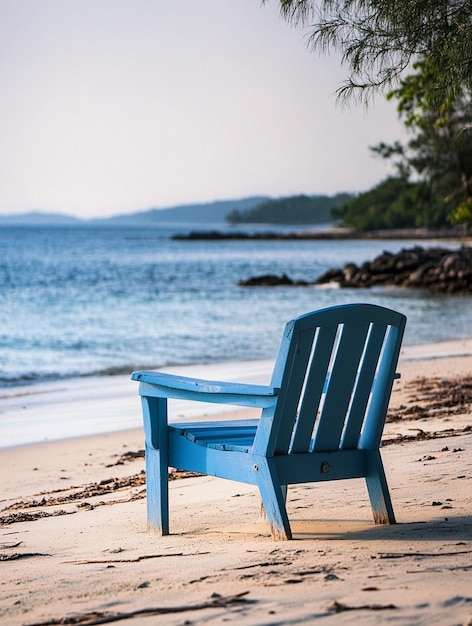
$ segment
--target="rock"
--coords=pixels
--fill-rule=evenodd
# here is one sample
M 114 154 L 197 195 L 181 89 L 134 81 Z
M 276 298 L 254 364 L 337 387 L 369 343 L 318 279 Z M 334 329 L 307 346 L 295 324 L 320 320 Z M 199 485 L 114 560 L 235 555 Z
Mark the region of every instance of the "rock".
M 354 264 L 348 264 L 340 270 L 329 270 L 313 283 L 319 285 L 334 282 L 345 288 L 366 288 L 376 285 L 390 285 L 415 288 L 425 288 L 439 293 L 460 294 L 472 294 L 472 247 L 463 246 L 455 251 L 443 248 L 423 248 L 418 246 L 408 249 L 403 249 L 395 254 L 385 252 L 371 262 L 363 263 L 360 268 Z
M 285 274 L 283 274 L 280 276 L 272 274 L 263 275 L 252 277 L 246 280 L 240 280 L 237 285 L 249 287 L 256 286 L 268 286 L 270 287 L 284 285 L 294 285 L 294 281 Z
M 342 268 L 329 270 L 313 282 L 299 280 L 295 281 L 285 274 L 280 275 L 268 274 L 238 281 L 240 286 L 263 286 L 267 287 L 284 286 L 320 285 L 334 283 L 343 288 L 368 288 L 379 285 L 423 289 L 427 289 L 438 293 L 455 294 L 472 294 L 472 247 L 463 246 L 455 250 L 436 247 L 426 248 L 416 246 L 409 249 L 403 249 L 395 254 L 384 252 L 372 261 L 363 263 L 360 267 L 352 263 L 347 264 Z
M 240 280 L 238 283 L 239 286 L 249 287 L 258 286 L 270 287 L 281 286 L 306 286 L 313 283 L 301 280 L 295 281 L 290 278 L 285 274 L 279 275 L 269 274 L 252 277 L 246 280 Z

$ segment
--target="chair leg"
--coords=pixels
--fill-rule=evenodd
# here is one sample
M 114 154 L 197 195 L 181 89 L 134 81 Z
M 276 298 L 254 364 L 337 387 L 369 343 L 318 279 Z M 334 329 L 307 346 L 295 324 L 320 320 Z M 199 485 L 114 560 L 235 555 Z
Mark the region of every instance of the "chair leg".
M 281 489 L 285 504 L 287 501 L 288 489 L 288 485 L 280 485 Z M 261 502 L 261 515 L 264 519 L 268 519 L 267 518 L 265 511 L 263 502 Z
M 278 479 L 275 468 L 269 459 L 261 458 L 259 463 L 253 467 L 257 473 L 257 482 L 260 492 L 265 515 L 270 525 L 273 538 L 277 540 L 288 540 L 292 539 L 291 528 L 286 510 L 285 501 L 287 489 L 285 485 L 280 485 Z
M 162 535 L 169 535 L 168 480 L 168 448 L 167 425 L 167 400 L 162 398 L 142 397 L 145 438 L 146 482 L 147 517 L 149 531 L 160 531 Z
M 379 450 L 368 450 L 366 453 L 366 460 L 367 470 L 365 478 L 371 505 L 375 524 L 395 524 L 396 522 L 383 465 Z
M 163 455 L 160 450 L 156 450 L 146 444 L 146 496 L 148 529 L 151 531 L 159 532 L 163 535 L 169 535 L 168 491 L 168 469 L 167 462 L 163 463 Z

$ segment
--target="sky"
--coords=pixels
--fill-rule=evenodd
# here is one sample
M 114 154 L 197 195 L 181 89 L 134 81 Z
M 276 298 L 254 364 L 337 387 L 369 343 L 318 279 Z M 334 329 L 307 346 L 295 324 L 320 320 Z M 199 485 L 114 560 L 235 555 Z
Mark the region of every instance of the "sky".
M 391 166 L 371 154 L 368 146 L 403 138 L 404 131 L 395 111 L 395 104 L 378 95 L 368 109 L 353 102 L 348 109 L 336 103 L 336 91 L 348 74 L 337 55 L 321 56 L 307 49 L 307 29 L 291 27 L 280 16 L 277 0 L 262 5 L 260 0 L 0 0 L 0 214 L 9 215 L 32 211 L 57 212 L 85 218 L 127 214 L 139 210 L 260 195 L 279 197 L 300 194 L 328 194 L 365 191 L 391 173 Z

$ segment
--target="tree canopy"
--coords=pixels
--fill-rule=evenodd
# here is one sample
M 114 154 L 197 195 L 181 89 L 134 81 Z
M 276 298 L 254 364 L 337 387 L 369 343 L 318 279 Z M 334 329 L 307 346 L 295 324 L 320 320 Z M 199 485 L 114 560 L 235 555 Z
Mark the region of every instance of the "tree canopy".
M 420 175 L 425 175 L 431 182 L 434 189 L 445 198 L 456 204 L 472 196 L 472 92 L 470 87 L 464 84 L 454 97 L 449 97 L 439 106 L 434 106 L 428 96 L 431 86 L 435 82 L 436 69 L 428 62 L 424 61 L 416 65 L 417 72 L 408 76 L 392 94 L 398 101 L 398 110 L 407 128 L 413 130 L 413 137 L 408 144 L 409 154 L 407 158 L 409 165 Z
M 365 231 L 425 227 L 438 228 L 448 224 L 447 219 L 450 207 L 439 198 L 434 195 L 429 185 L 425 182 L 412 182 L 403 176 L 391 176 L 368 191 L 360 194 L 348 202 L 342 207 L 333 210 L 333 217 L 340 220 L 343 224 L 358 231 Z
M 431 85 L 435 80 L 436 69 L 431 62 L 423 60 L 414 65 L 415 71 L 401 80 L 399 86 L 389 94 L 389 98 L 397 99 L 399 114 L 410 134 L 410 140 L 403 145 L 398 141 L 390 145 L 382 143 L 371 149 L 381 157 L 392 160 L 396 166 L 397 176 L 388 179 L 345 205 L 337 214 L 346 224 L 360 230 L 422 226 L 445 226 L 450 222 L 467 224 L 471 222 L 472 194 L 472 92 L 464 86 L 455 98 L 450 97 L 439 106 L 433 104 L 429 96 Z
M 378 90 L 397 100 L 399 114 L 411 136 L 407 143 L 381 144 L 372 149 L 381 157 L 393 160 L 397 168 L 397 174 L 380 183 L 371 190 L 350 201 L 335 213 L 348 225 L 360 229 L 424 226 L 442 226 L 450 222 L 472 225 L 472 0 L 279 0 L 281 14 L 289 23 L 309 28 L 308 42 L 312 50 L 340 52 L 349 75 L 338 91 L 341 97 L 357 96 L 367 101 L 372 91 Z
M 341 96 L 356 94 L 365 95 L 374 90 L 389 91 L 402 74 L 417 58 L 428 58 L 437 70 L 430 94 L 438 102 L 457 97 L 463 87 L 472 88 L 472 1 L 465 0 L 279 0 L 281 14 L 289 23 L 309 28 L 309 47 L 324 52 L 335 50 L 341 52 L 343 64 L 348 68 L 349 75 L 339 92 Z
M 229 223 L 284 224 L 293 224 L 302 225 L 328 223 L 332 221 L 332 209 L 342 205 L 353 196 L 344 192 L 331 197 L 322 195 L 316 196 L 301 195 L 265 201 L 248 210 L 234 210 L 229 213 L 226 218 Z

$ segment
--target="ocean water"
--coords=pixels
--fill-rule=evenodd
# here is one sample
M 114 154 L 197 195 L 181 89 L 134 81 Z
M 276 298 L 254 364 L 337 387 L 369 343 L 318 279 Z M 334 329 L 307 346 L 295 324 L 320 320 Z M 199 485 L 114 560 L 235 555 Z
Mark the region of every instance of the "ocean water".
M 348 290 L 326 287 L 245 288 L 238 286 L 238 280 L 265 273 L 285 273 L 294 279 L 313 280 L 327 269 L 370 260 L 385 250 L 395 252 L 414 243 L 402 241 L 179 241 L 170 239 L 173 233 L 190 231 L 193 227 L 117 227 L 85 225 L 66 227 L 0 227 L 0 386 L 6 387 L 79 376 L 121 374 L 137 369 L 200 363 L 212 363 L 274 358 L 285 322 L 313 309 L 350 302 L 372 302 L 402 311 L 408 316 L 405 344 L 414 344 L 472 336 L 472 297 L 435 295 L 426 292 L 400 289 Z M 211 229 L 212 225 L 198 225 L 201 230 Z M 420 242 L 426 246 L 438 242 Z

